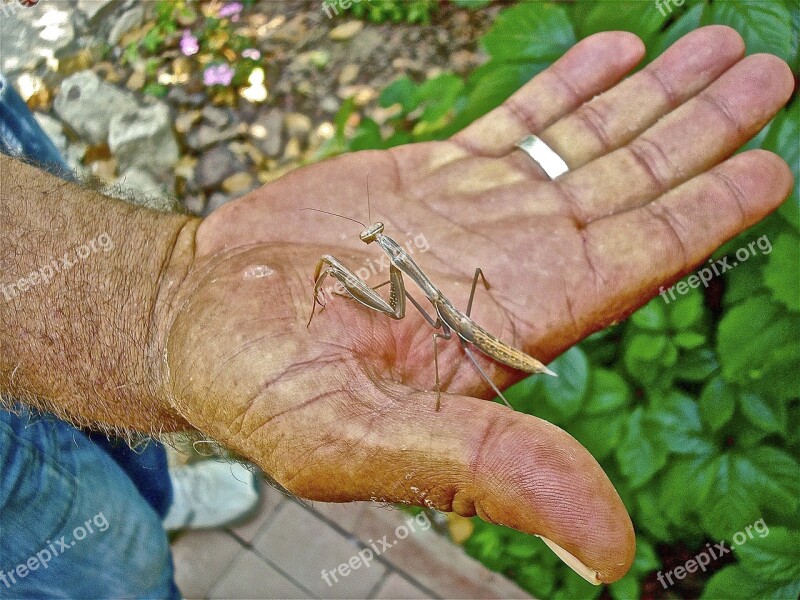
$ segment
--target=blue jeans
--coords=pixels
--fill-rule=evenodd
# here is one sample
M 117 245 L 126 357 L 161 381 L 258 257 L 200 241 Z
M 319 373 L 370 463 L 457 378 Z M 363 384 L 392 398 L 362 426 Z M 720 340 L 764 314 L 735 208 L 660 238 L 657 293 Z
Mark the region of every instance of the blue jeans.
M 0 598 L 180 598 L 180 594 L 173 581 L 173 569 L 168 540 L 160 520 L 169 508 L 172 493 L 163 446 L 153 443 L 135 453 L 122 442 L 110 442 L 103 436 L 87 435 L 61 420 L 20 407 L 16 414 L 0 409 Z M 31 161 L 65 178 L 72 178 L 67 165 L 6 79 L 0 73 L 0 151 Z

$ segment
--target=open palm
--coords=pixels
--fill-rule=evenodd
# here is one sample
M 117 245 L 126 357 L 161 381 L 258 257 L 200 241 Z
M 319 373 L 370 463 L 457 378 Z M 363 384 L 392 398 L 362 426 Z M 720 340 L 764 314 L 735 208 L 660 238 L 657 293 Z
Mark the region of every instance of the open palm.
M 198 228 L 195 257 L 172 302 L 165 339 L 172 401 L 189 422 L 255 461 L 283 486 L 302 497 L 330 501 L 369 499 L 426 505 L 482 518 L 548 538 L 579 559 L 596 581 L 613 582 L 629 569 L 635 549 L 632 525 L 614 487 L 588 452 L 566 433 L 549 423 L 484 400 L 493 395 L 455 341 L 440 342 L 439 371 L 444 391 L 441 412 L 435 412 L 432 329 L 413 308 L 398 322 L 335 293 L 308 329 L 313 269 L 321 254 L 334 254 L 376 286 L 389 278 L 379 247 L 361 244 L 358 225 L 326 215 L 297 210 L 308 206 L 367 221 L 366 181 L 369 177 L 372 219 L 386 223 L 386 234 L 412 249 L 415 260 L 456 306 L 465 307 L 474 267 L 482 267 L 492 289 L 477 289 L 472 317 L 489 331 L 546 363 L 593 331 L 626 317 L 658 291 L 702 262 L 716 247 L 773 211 L 789 193 L 793 178 L 781 158 L 759 150 L 728 157 L 763 126 L 787 100 L 794 84 L 788 67 L 773 55 L 743 57 L 743 41 L 732 29 L 711 26 L 688 35 L 641 72 L 622 80 L 643 55 L 642 43 L 630 33 L 610 32 L 587 38 L 500 107 L 448 141 L 351 154 L 302 169 L 217 210 Z M 535 132 L 565 159 L 572 170 L 553 183 L 514 143 Z M 523 375 L 484 358 L 482 363 L 498 385 L 508 385 Z M 423 300 L 409 280 L 408 291 Z

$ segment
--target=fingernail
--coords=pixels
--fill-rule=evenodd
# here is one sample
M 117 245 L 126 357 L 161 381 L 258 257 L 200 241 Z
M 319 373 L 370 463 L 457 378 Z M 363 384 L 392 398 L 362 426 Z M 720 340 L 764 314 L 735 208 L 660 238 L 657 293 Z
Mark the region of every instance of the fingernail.
M 580 560 L 573 555 L 550 540 L 542 536 L 536 536 L 544 541 L 547 546 L 566 564 L 585 580 L 594 585 L 600 585 L 601 583 L 597 572 L 584 565 Z

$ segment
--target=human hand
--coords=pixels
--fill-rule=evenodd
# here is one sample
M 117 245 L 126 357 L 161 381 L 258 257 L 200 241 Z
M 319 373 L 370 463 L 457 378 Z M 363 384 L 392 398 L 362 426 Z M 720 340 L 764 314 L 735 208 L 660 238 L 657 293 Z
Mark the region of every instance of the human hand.
M 727 158 L 766 123 L 790 97 L 794 81 L 788 67 L 773 55 L 743 57 L 743 42 L 734 30 L 710 26 L 687 35 L 643 71 L 621 80 L 644 55 L 642 43 L 634 35 L 613 31 L 585 39 L 501 106 L 450 140 L 346 155 L 297 171 L 215 211 L 197 229 L 193 257 L 176 256 L 162 287 L 166 299 L 156 316 L 171 404 L 194 426 L 254 460 L 279 483 L 299 496 L 322 501 L 377 500 L 425 505 L 482 518 L 547 538 L 581 560 L 583 575 L 599 583 L 621 578 L 633 562 L 635 543 L 631 522 L 614 488 L 592 456 L 567 433 L 542 420 L 484 401 L 493 395 L 455 341 L 440 343 L 439 371 L 444 391 L 440 413 L 435 411 L 432 329 L 414 310 L 397 322 L 345 298 L 335 298 L 307 329 L 314 267 L 321 254 L 333 254 L 354 269 L 381 261 L 379 249 L 362 245 L 354 224 L 298 208 L 311 207 L 366 220 L 366 178 L 370 179 L 372 214 L 401 245 L 424 235 L 413 258 L 458 307 L 464 308 L 474 267 L 481 266 L 493 288 L 477 291 L 472 318 L 494 334 L 546 363 L 593 331 L 623 319 L 666 285 L 691 271 L 718 246 L 773 211 L 789 193 L 793 177 L 781 158 L 760 150 Z M 534 132 L 563 157 L 572 170 L 553 183 L 514 143 Z M 508 385 L 523 375 L 486 359 L 483 364 L 497 385 Z M 367 280 L 373 287 L 388 278 L 386 271 Z

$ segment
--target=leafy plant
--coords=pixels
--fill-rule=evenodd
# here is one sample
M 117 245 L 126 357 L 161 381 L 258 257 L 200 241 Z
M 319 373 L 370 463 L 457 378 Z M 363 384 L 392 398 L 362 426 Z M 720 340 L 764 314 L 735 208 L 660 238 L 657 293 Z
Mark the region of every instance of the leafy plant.
M 631 513 L 637 533 L 637 558 L 631 573 L 607 589 L 612 598 L 698 596 L 705 598 L 798 598 L 800 583 L 800 329 L 800 100 L 796 97 L 747 147 L 772 150 L 789 162 L 796 176 L 793 193 L 777 212 L 720 249 L 712 259 L 743 263 L 741 249 L 749 247 L 747 262 L 715 277 L 709 287 L 685 285 L 670 295 L 656 297 L 625 322 L 590 337 L 555 360 L 559 379 L 526 379 L 507 393 L 516 409 L 542 417 L 569 431 L 595 455 L 613 481 Z M 351 132 L 346 127 L 354 103 L 345 103 L 336 120 L 337 134 L 325 151 L 330 153 L 445 138 L 494 108 L 583 37 L 601 30 L 633 31 L 646 42 L 649 61 L 685 33 L 708 23 L 728 24 L 743 35 L 749 53 L 769 51 L 788 61 L 798 75 L 798 35 L 800 11 L 796 0 L 746 1 L 687 0 L 682 6 L 668 3 L 662 14 L 655 2 L 590 0 L 566 4 L 523 2 L 503 10 L 481 41 L 490 61 L 464 79 L 447 73 L 421 83 L 403 76 L 382 91 L 380 105 L 395 108 L 388 132 L 366 118 Z M 491 568 L 503 572 L 533 594 L 545 598 L 596 598 L 605 592 L 588 585 L 557 560 L 536 538 L 476 520 L 474 533 L 464 547 Z M 728 541 L 762 518 L 769 535 L 752 537 L 735 549 L 731 559 L 717 561 L 666 590 L 657 580 L 656 572 L 671 570 L 713 542 Z

